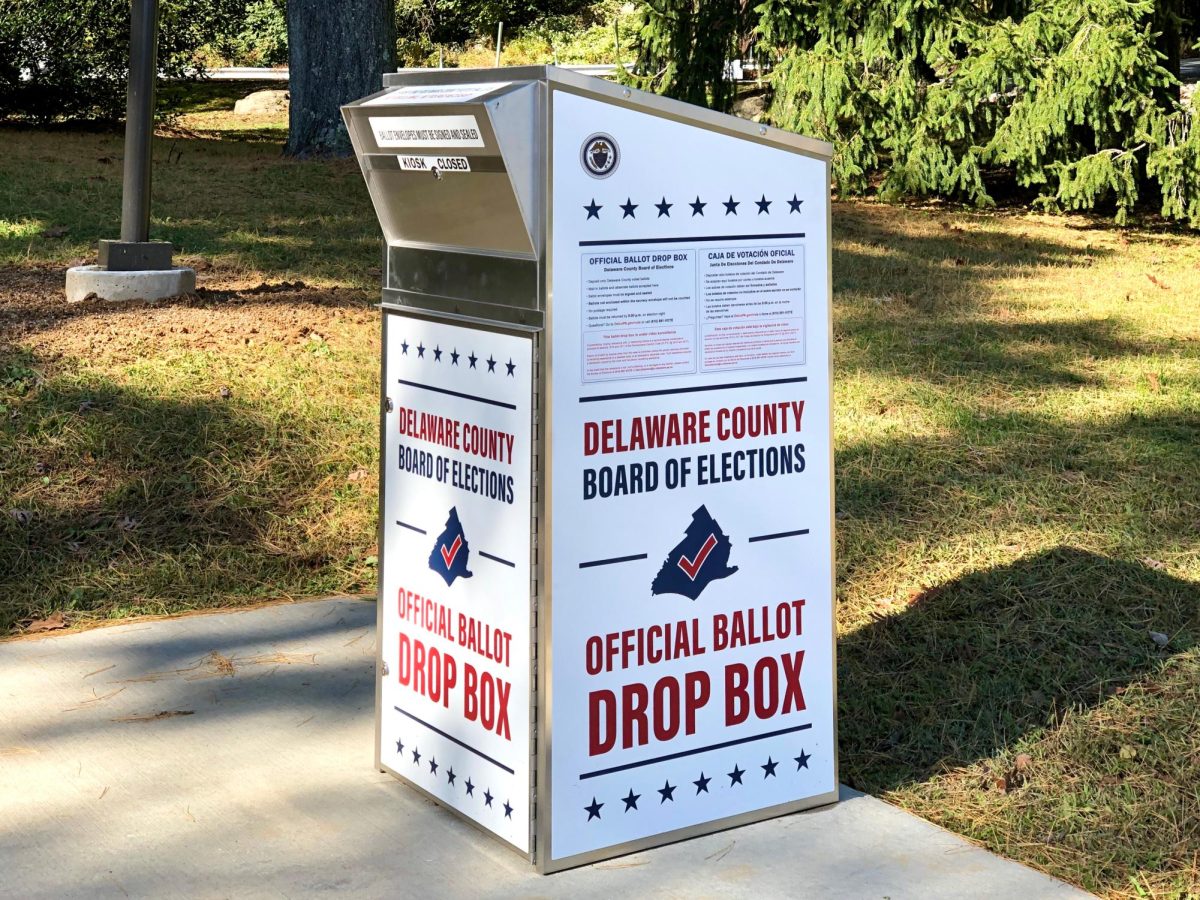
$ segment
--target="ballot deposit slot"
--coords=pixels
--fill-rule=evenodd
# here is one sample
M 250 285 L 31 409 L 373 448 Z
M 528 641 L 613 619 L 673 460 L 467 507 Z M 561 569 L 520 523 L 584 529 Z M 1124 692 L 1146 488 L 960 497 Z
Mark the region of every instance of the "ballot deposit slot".
M 550 66 L 499 69 L 407 71 L 384 76 L 384 91 L 344 107 L 345 119 L 387 244 L 383 277 L 379 641 L 376 763 L 519 851 L 546 873 L 836 800 L 830 319 L 829 145 Z

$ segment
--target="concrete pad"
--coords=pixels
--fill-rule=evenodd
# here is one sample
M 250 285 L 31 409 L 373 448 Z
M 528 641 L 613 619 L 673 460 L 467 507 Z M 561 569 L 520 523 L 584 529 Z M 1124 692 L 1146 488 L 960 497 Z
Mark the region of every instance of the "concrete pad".
M 119 271 L 105 269 L 97 265 L 69 267 L 66 274 L 66 293 L 68 302 L 78 302 L 92 295 L 108 301 L 158 300 L 196 291 L 195 271 L 189 268 L 179 267 L 163 270 L 141 271 Z
M 70 635 L 0 643 L 0 894 L 25 898 L 168 897 L 303 897 L 334 890 L 347 897 L 659 897 L 982 898 L 1077 898 L 1085 893 L 997 856 L 880 801 L 843 788 L 841 803 L 551 876 L 538 876 L 520 857 L 373 767 L 374 603 L 340 599 L 132 624 Z

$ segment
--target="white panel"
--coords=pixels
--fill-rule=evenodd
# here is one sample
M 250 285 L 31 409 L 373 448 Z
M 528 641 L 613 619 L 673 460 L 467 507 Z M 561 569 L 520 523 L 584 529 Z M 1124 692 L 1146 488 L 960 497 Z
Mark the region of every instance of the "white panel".
M 389 672 L 381 680 L 381 759 L 384 765 L 523 851 L 529 852 L 530 794 L 530 648 L 531 408 L 532 340 L 390 314 L 386 352 L 386 392 L 394 407 L 386 416 L 384 451 L 384 534 L 381 654 Z
M 553 95 L 552 520 L 552 861 L 835 791 L 831 466 L 827 192 L 825 162 L 557 90 Z

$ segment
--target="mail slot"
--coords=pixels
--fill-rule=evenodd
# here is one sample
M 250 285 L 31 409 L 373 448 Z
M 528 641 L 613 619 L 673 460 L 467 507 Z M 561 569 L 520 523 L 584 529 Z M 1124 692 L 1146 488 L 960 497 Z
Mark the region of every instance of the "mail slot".
M 376 764 L 524 855 L 546 873 L 835 801 L 838 784 L 834 655 L 829 144 L 554 67 L 474 70 L 408 70 L 385 76 L 383 91 L 343 107 L 344 116 L 386 243 L 382 288 L 379 644 Z

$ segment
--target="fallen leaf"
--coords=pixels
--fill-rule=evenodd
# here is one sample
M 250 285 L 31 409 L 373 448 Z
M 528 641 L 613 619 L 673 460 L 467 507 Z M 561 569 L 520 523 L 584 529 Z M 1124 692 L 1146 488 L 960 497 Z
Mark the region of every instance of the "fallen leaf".
M 83 413 L 95 408 L 95 404 L 91 399 L 86 399 L 80 403 L 77 409 L 77 413 Z
M 127 515 L 116 521 L 115 527 L 119 530 L 127 532 L 134 530 L 140 524 L 140 520 L 131 516 Z
M 37 619 L 32 621 L 25 629 L 27 633 L 38 633 L 61 629 L 67 627 L 67 623 L 64 615 L 60 610 L 42 619 Z
M 1157 373 L 1151 372 L 1147 372 L 1146 375 L 1149 385 L 1151 391 L 1155 393 L 1160 392 L 1161 388 L 1160 378 Z
M 1131 760 L 1137 758 L 1138 752 L 1136 748 L 1130 745 L 1123 745 L 1120 747 L 1119 754 L 1120 758 L 1124 760 Z
M 1157 647 L 1161 649 L 1166 647 L 1169 642 L 1169 636 L 1164 633 L 1153 631 L 1148 632 L 1150 638 Z
M 1150 282 L 1160 288 L 1166 290 L 1171 289 L 1166 284 L 1160 281 L 1153 275 L 1147 273 L 1147 277 Z
M 1022 753 L 1017 755 L 1015 762 L 1015 767 L 1017 771 L 1025 771 L 1029 769 L 1032 764 L 1032 757 L 1028 754 Z
M 1154 570 L 1165 570 L 1168 566 L 1163 562 L 1152 558 L 1146 557 L 1141 560 L 1142 564 Z
M 347 477 L 347 482 L 357 482 L 365 479 L 370 475 L 369 471 L 365 468 L 360 467 L 352 471 Z
M 996 789 L 1007 794 L 1009 788 L 1009 784 L 1007 779 L 1004 775 L 994 777 L 994 785 Z
M 24 527 L 29 525 L 32 519 L 33 515 L 31 511 L 22 509 L 10 509 L 8 514 L 17 524 Z
M 219 396 L 223 399 L 229 399 L 232 395 L 231 389 L 227 386 L 221 386 L 219 390 Z

